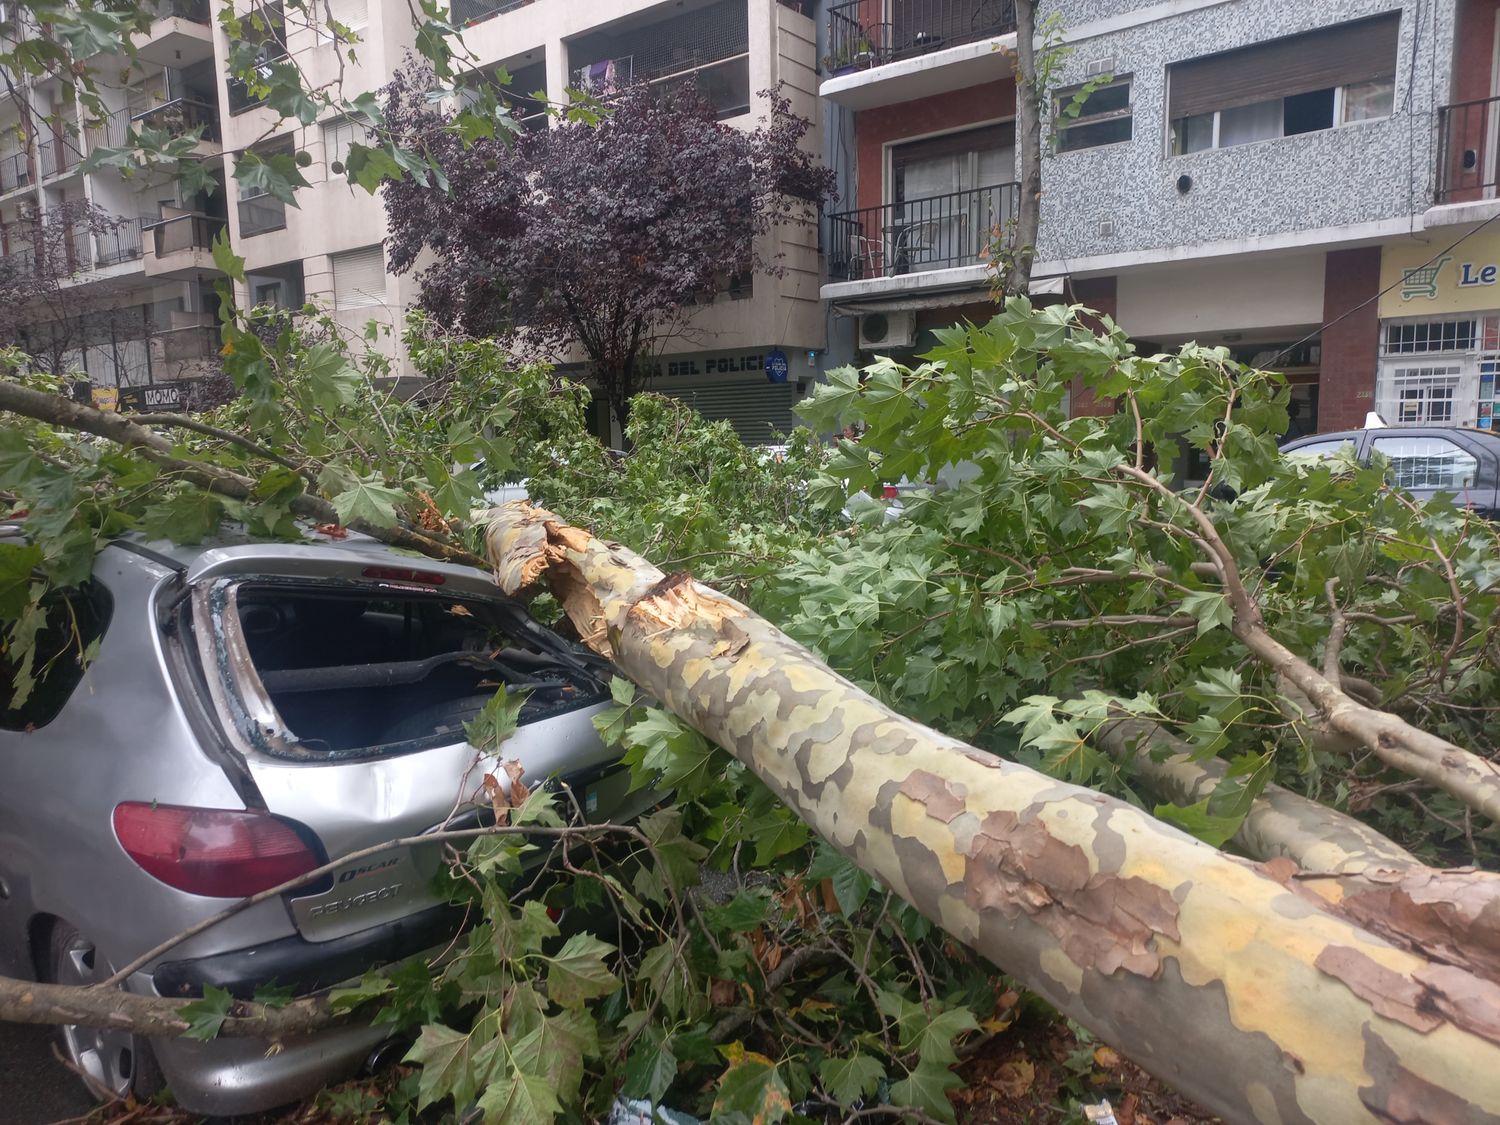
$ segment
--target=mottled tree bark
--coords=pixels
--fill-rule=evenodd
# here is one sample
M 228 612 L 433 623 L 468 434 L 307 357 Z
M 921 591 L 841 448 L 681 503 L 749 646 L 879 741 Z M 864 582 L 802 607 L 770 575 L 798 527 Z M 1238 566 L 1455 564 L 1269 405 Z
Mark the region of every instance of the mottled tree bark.
M 1122 802 L 1002 760 L 903 718 L 827 668 L 817 658 L 741 605 L 683 575 L 665 575 L 640 557 L 526 505 L 492 511 L 487 542 L 500 585 L 513 593 L 549 585 L 584 638 L 678 715 L 743 761 L 824 838 L 935 921 L 1170 1084 L 1234 1122 L 1500 1122 L 1500 987 L 1484 976 L 1372 934 L 1281 873 L 1224 855 Z

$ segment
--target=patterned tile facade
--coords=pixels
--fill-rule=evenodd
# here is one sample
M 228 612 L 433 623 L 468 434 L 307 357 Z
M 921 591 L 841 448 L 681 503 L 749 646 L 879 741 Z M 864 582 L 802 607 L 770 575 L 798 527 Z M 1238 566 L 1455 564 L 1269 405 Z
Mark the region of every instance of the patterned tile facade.
M 1447 100 L 1447 51 L 1433 44 L 1452 44 L 1455 0 L 1324 0 L 1290 3 L 1285 0 L 1236 0 L 1196 7 L 1188 0 L 1177 12 L 1076 43 L 1061 67 L 1059 86 L 1084 82 L 1090 62 L 1113 56 L 1113 73 L 1133 75 L 1133 140 L 1049 156 L 1043 162 L 1044 195 L 1040 257 L 1057 261 L 1280 234 L 1420 214 L 1432 201 L 1438 107 Z M 1393 115 L 1387 119 L 1181 156 L 1169 155 L 1166 93 L 1168 64 L 1393 10 L 1401 10 Z M 1135 12 L 1144 17 L 1174 10 L 1171 4 L 1122 0 L 1045 0 L 1041 13 L 1059 12 L 1065 28 Z M 1179 179 L 1190 177 L 1189 190 L 1180 190 Z

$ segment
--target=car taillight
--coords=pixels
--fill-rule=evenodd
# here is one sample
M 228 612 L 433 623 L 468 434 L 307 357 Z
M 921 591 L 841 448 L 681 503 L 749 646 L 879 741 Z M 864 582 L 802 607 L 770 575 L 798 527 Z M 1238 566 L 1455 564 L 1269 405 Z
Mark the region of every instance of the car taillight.
M 293 828 L 265 812 L 208 809 L 125 801 L 114 808 L 113 822 L 117 838 L 127 854 L 147 873 L 177 889 L 202 896 L 239 898 L 267 889 L 319 866 L 318 857 Z
M 362 576 L 366 578 L 391 581 L 411 582 L 432 586 L 441 586 L 445 584 L 445 576 L 440 573 L 396 567 L 377 566 L 363 568 Z
M 890 500 L 897 499 L 899 495 L 898 486 L 888 484 L 883 487 L 883 495 L 885 499 Z

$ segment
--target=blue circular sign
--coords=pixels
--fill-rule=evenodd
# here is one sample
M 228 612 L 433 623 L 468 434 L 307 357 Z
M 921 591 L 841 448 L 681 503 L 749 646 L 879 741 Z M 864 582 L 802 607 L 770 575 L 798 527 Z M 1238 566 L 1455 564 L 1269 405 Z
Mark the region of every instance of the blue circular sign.
M 785 353 L 777 348 L 766 353 L 765 368 L 767 377 L 770 382 L 778 384 L 788 382 L 789 362 Z

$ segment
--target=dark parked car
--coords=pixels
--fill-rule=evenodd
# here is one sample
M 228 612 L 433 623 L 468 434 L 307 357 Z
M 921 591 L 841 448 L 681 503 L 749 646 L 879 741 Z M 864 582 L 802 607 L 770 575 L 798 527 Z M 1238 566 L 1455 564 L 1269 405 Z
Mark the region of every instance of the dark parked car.
M 1451 427 L 1373 426 L 1365 429 L 1319 434 L 1293 440 L 1281 447 L 1283 452 L 1331 457 L 1352 445 L 1357 460 L 1368 465 L 1376 454 L 1385 459 L 1389 481 L 1423 501 L 1441 492 L 1456 496 L 1456 501 L 1489 518 L 1500 517 L 1500 436 L 1484 430 Z
M 18 668 L 0 651 L 0 973 L 82 985 L 98 982 L 163 941 L 239 899 L 370 846 L 448 826 L 471 826 L 481 814 L 470 801 L 484 773 L 463 731 L 501 683 L 530 692 L 503 755 L 520 761 L 529 780 L 566 779 L 591 816 L 625 818 L 639 808 L 615 753 L 601 742 L 590 719 L 609 702 L 609 665 L 537 623 L 483 572 L 402 556 L 353 533 L 343 542 L 195 547 L 118 540 L 100 554 L 89 582 L 48 596 L 46 622 L 37 639 L 38 686 L 20 706 L 11 706 Z M 446 874 L 437 844 L 388 850 L 238 913 L 132 973 L 122 987 L 152 996 L 195 997 L 209 984 L 246 998 L 271 981 L 306 996 L 359 976 L 369 968 L 448 946 L 460 923 L 435 886 Z M 62 1040 L 73 1065 L 109 1093 L 149 1095 L 165 1081 L 186 1110 L 215 1115 L 254 1112 L 303 1096 L 351 1072 L 381 1046 L 390 1028 L 352 1026 L 287 1041 L 279 1051 L 246 1039 L 145 1041 L 127 1032 L 65 1027 Z M 20 528 L 0 522 L 0 544 L 20 545 Z M 77 656 L 94 643 L 98 654 L 84 669 Z

